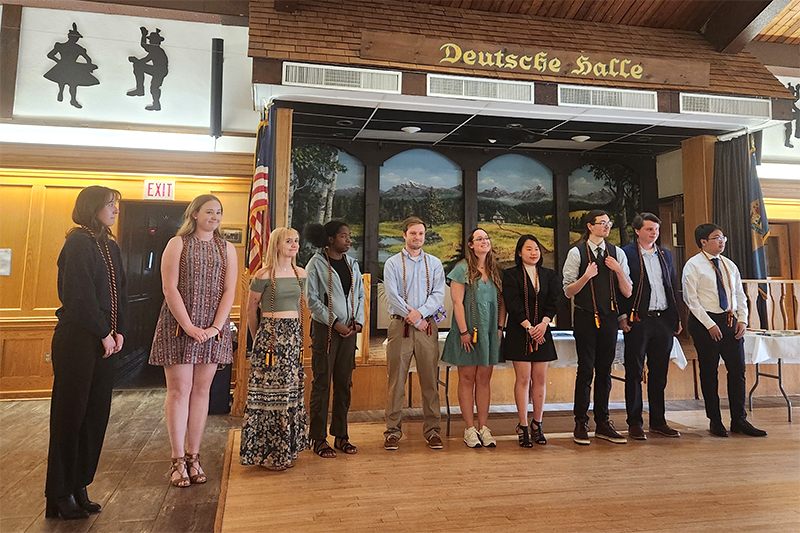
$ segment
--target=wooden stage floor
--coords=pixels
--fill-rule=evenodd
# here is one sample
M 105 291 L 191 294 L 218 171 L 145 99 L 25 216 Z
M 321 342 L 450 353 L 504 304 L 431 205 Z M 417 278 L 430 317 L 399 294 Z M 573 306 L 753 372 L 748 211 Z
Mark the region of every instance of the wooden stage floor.
M 750 420 L 769 431 L 769 438 L 756 438 L 734 435 L 726 439 L 711 437 L 703 410 L 668 411 L 668 421 L 683 433 L 677 440 L 652 435 L 646 442 L 630 441 L 624 446 L 594 439 L 588 448 L 573 444 L 571 417 L 566 414 L 547 416 L 544 421 L 549 444 L 524 450 L 517 445 L 513 417 L 489 420 L 499 442 L 496 449 L 469 449 L 462 443 L 463 424 L 455 423 L 443 450 L 429 450 L 421 435 L 421 422 L 407 422 L 398 452 L 382 450 L 382 423 L 351 423 L 351 441 L 359 447 L 358 455 L 323 459 L 304 451 L 294 468 L 280 473 L 238 465 L 239 430 L 230 430 L 215 529 L 226 533 L 262 531 L 280 532 L 469 531 L 492 532 L 530 531 L 565 532 L 790 532 L 800 532 L 800 426 L 787 423 L 785 408 L 757 408 Z M 613 415 L 621 424 L 625 416 Z

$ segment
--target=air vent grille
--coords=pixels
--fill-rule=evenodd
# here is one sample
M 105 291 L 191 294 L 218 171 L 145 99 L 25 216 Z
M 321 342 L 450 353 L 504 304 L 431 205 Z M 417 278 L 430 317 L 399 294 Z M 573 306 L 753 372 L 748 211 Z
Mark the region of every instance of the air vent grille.
M 428 96 L 451 97 L 484 100 L 523 102 L 529 103 L 533 101 L 533 83 L 525 82 L 502 81 L 428 74 Z
M 559 105 L 565 105 L 598 108 L 623 109 L 658 112 L 656 92 L 635 90 L 613 89 L 565 85 L 559 85 Z
M 771 119 L 771 102 L 767 99 L 744 98 L 681 93 L 680 97 L 681 113 L 694 113 L 733 116 L 755 117 L 767 119 Z
M 373 70 L 343 67 L 284 62 L 283 67 L 283 84 L 288 85 L 323 88 L 331 88 L 400 94 L 402 81 L 400 72 L 392 71 Z

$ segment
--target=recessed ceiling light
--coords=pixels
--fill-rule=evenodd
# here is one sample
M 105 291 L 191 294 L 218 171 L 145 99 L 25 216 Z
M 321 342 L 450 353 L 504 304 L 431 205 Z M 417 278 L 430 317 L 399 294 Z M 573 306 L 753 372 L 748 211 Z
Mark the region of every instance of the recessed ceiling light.
M 574 141 L 581 143 L 586 141 L 590 139 L 590 136 L 586 135 L 577 135 L 570 138 Z
M 340 126 L 351 126 L 353 123 L 353 121 L 346 119 L 336 120 L 336 124 Z
M 648 142 L 652 140 L 652 137 L 648 136 L 637 136 L 636 139 L 637 141 L 644 142 Z
M 401 131 L 406 132 L 404 133 L 413 134 L 419 132 L 422 128 L 415 126 L 406 126 L 401 128 Z
M 498 141 L 497 140 L 492 138 L 488 138 L 490 139 L 487 139 L 489 143 L 494 144 Z
M 510 123 L 506 125 L 507 128 L 516 129 L 524 128 L 523 127 L 523 125 L 519 123 Z
M 348 135 L 342 132 L 336 132 L 332 135 L 335 137 L 347 137 Z

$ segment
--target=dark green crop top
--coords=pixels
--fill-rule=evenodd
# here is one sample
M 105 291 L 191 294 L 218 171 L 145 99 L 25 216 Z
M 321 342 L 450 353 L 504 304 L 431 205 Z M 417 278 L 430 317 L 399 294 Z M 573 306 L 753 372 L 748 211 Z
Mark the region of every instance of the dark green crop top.
M 286 277 L 276 278 L 275 305 L 274 312 L 293 311 L 300 312 L 299 300 L 301 296 L 301 291 L 296 277 Z M 261 303 L 261 311 L 268 313 L 272 311 L 271 306 L 271 282 L 269 278 L 263 279 L 257 278 L 253 278 L 250 285 L 250 290 L 256 292 L 262 292 Z

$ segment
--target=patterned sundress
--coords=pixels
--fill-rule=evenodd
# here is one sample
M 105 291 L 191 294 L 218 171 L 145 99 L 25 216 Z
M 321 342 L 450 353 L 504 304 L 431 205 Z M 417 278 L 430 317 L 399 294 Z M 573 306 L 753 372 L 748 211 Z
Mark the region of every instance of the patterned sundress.
M 288 466 L 301 452 L 310 448 L 306 411 L 304 403 L 304 373 L 302 357 L 302 326 L 299 318 L 270 319 L 261 320 L 254 342 L 250 362 L 251 370 L 248 385 L 248 394 L 241 437 L 240 460 L 241 465 Z M 274 323 L 273 356 L 272 366 L 268 360 L 269 336 L 273 334 Z
M 226 241 L 215 235 L 211 241 L 204 241 L 192 235 L 182 237 L 183 243 L 178 289 L 192 323 L 198 327 L 207 328 L 212 325 L 218 306 L 224 284 L 227 260 L 226 253 Z M 178 322 L 172 314 L 165 299 L 160 312 L 150 353 L 149 364 L 160 366 L 182 364 L 204 364 L 208 363 L 227 364 L 232 362 L 232 335 L 229 327 L 230 317 L 226 317 L 219 334 L 202 344 L 184 332 L 178 332 Z

